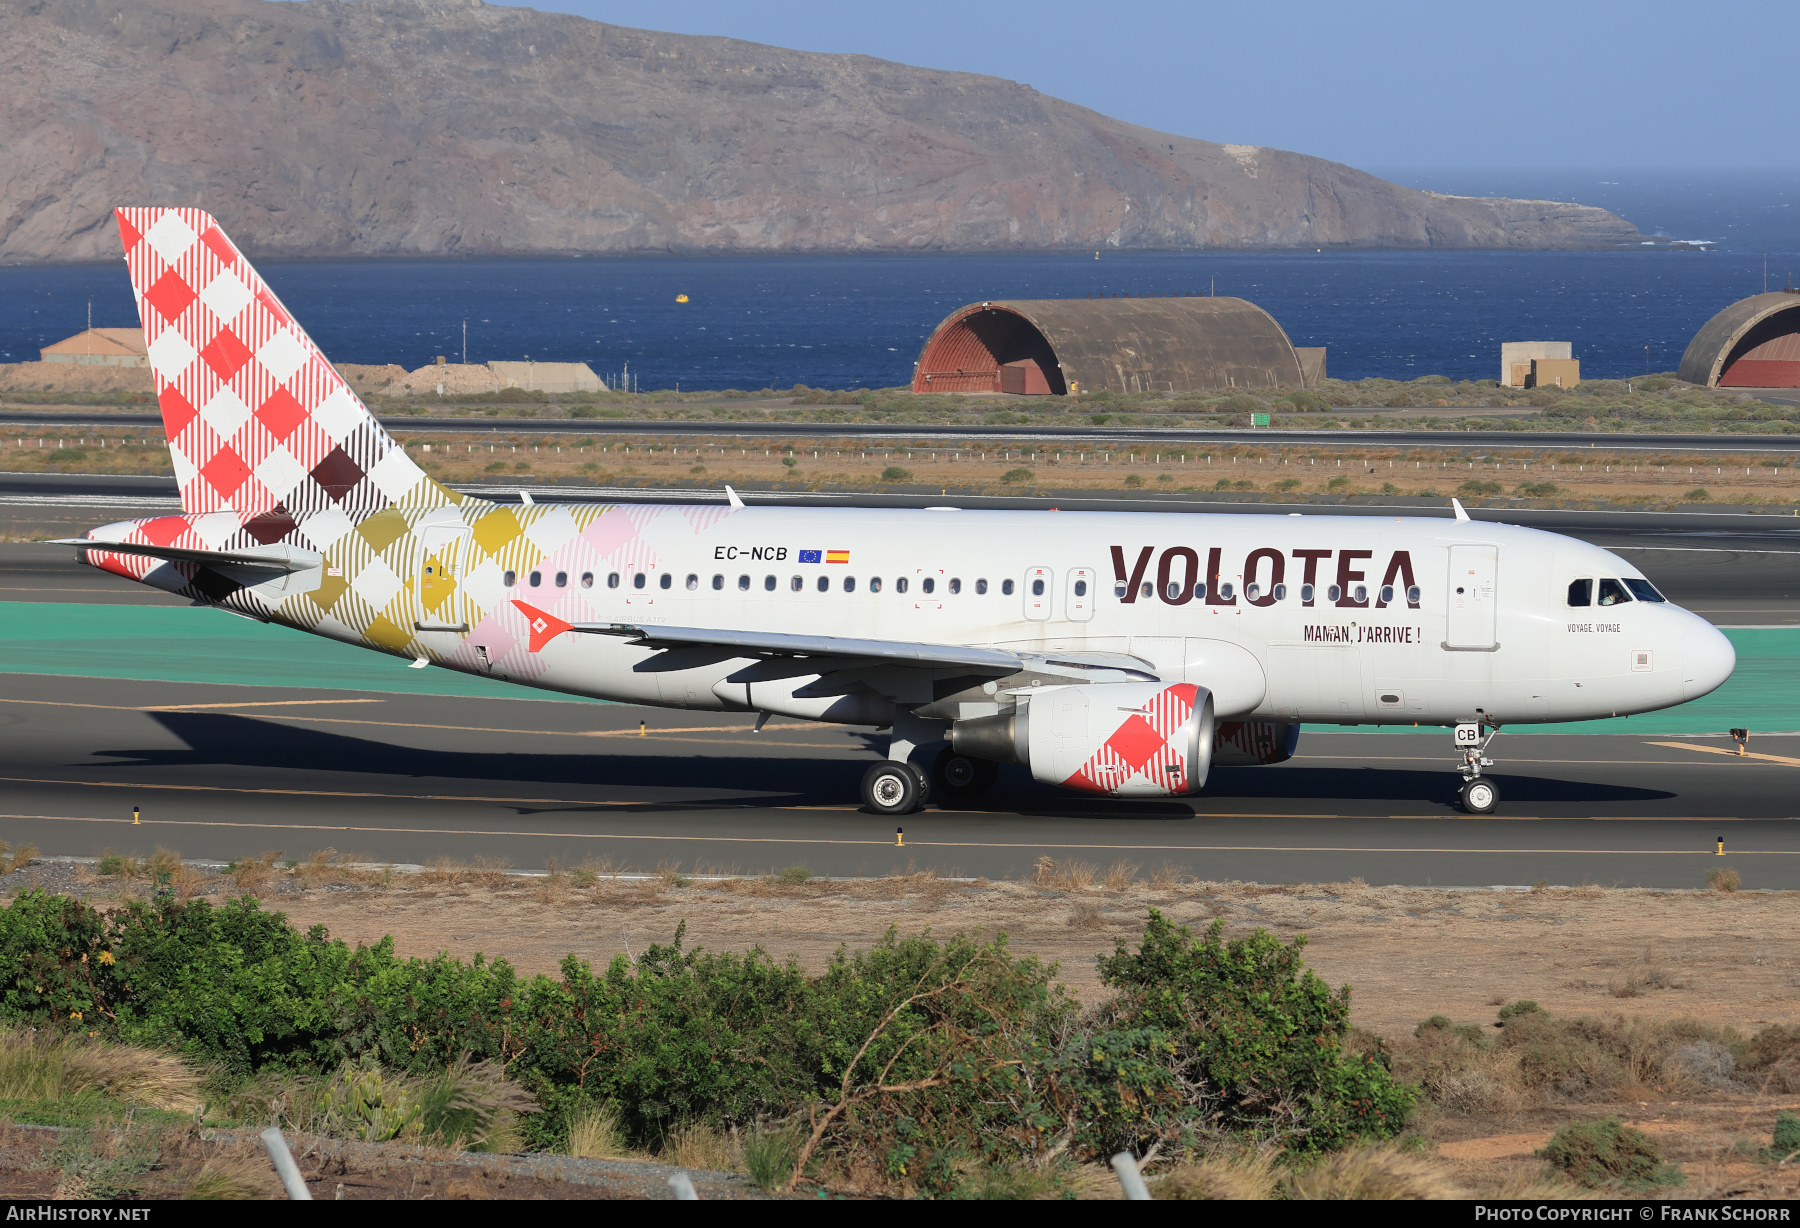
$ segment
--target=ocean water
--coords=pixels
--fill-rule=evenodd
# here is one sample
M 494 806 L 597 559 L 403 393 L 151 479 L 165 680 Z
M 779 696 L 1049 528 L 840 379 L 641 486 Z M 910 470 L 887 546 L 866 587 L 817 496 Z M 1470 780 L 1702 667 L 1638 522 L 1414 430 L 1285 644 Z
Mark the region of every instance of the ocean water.
M 1503 340 L 1570 340 L 1589 377 L 1617 378 L 1674 368 L 1693 333 L 1720 307 L 1800 273 L 1800 176 L 1670 178 L 1623 173 L 1395 172 L 1394 178 L 1443 191 L 1581 200 L 1614 208 L 1649 233 L 1716 242 L 1714 250 L 1591 252 L 1104 252 L 1075 254 L 636 257 L 541 260 L 260 261 L 263 274 L 333 361 L 421 366 L 435 357 L 585 362 L 612 378 L 628 373 L 640 388 L 886 387 L 906 383 L 923 341 L 946 313 L 972 300 L 1215 292 L 1249 298 L 1273 313 L 1298 345 L 1326 345 L 1331 376 L 1495 378 Z M 0 267 L 0 363 L 33 359 L 41 346 L 92 323 L 127 327 L 137 322 L 122 261 L 90 265 Z

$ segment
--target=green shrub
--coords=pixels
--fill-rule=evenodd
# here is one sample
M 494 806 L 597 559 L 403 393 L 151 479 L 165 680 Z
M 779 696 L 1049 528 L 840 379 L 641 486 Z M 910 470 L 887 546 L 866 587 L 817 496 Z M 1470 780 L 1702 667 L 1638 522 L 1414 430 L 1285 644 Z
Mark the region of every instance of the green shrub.
M 85 452 L 79 449 L 66 447 L 51 450 L 45 457 L 46 463 L 73 463 L 85 461 L 87 457 Z
M 1556 483 L 1547 481 L 1520 483 L 1515 490 L 1515 494 L 1532 498 L 1548 498 L 1553 497 L 1561 493 L 1561 489 Z
M 1657 1143 L 1646 1133 L 1624 1124 L 1621 1118 L 1615 1117 L 1601 1121 L 1568 1124 L 1557 1130 L 1551 1140 L 1537 1155 L 1578 1183 L 1589 1188 L 1620 1186 L 1641 1188 L 1682 1183 L 1681 1171 L 1663 1164 Z
M 881 481 L 900 483 L 910 481 L 914 476 L 912 471 L 903 467 L 895 465 L 884 469 L 881 474 Z
M 1132 954 L 1121 940 L 1114 955 L 1099 960 L 1100 979 L 1118 995 L 1100 1013 L 1115 1029 L 1161 1029 L 1175 1045 L 1174 1069 L 1188 1086 L 1204 1086 L 1217 1098 L 1214 1116 L 1221 1124 L 1270 1131 L 1295 1150 L 1330 1149 L 1360 1136 L 1391 1137 L 1400 1131 L 1415 1102 L 1414 1090 L 1396 1082 L 1373 1055 L 1347 1056 L 1341 1047 L 1349 1027 L 1349 988 L 1334 992 L 1303 964 L 1304 935 L 1287 944 L 1261 930 L 1247 938 L 1224 942 L 1224 922 L 1216 918 L 1201 941 L 1152 908 L 1141 946 Z
M 1784 1110 L 1778 1112 L 1773 1129 L 1772 1144 L 1768 1158 L 1776 1162 L 1785 1162 L 1791 1160 L 1796 1154 L 1800 1154 L 1800 1116 Z
M 1033 470 L 1023 467 L 1016 467 L 1001 475 L 1000 482 L 1008 484 L 1016 484 L 1030 482 L 1036 478 Z
M 1140 489 L 1145 485 L 1142 476 L 1135 473 L 1126 475 L 1124 479 L 1123 484 L 1125 488 L 1132 489 Z
M 1499 495 L 1502 491 L 1501 485 L 1497 482 L 1472 479 L 1462 483 L 1458 488 L 1458 494 L 1465 497 L 1477 498 L 1486 496 Z
M 1327 484 L 1327 489 L 1331 491 L 1341 491 L 1350 485 L 1350 478 L 1339 476 L 1329 480 Z
M 1688 501 L 1701 502 L 1708 501 L 1711 497 L 1709 491 L 1703 487 L 1692 488 L 1682 497 Z

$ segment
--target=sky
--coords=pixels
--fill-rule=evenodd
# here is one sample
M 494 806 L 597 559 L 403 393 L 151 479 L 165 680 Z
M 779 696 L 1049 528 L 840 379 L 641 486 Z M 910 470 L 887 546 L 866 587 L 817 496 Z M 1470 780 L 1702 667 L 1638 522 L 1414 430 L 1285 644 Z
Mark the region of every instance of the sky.
M 1788 88 L 1800 42 L 1800 3 L 1730 0 L 1683 4 L 1660 0 L 1514 0 L 1507 4 L 1171 0 L 913 1 L 903 4 L 845 3 L 839 0 L 539 0 L 532 7 L 647 29 L 731 37 L 802 50 L 866 54 L 912 64 L 995 75 L 1150 128 L 1214 141 L 1278 147 L 1366 168 L 1618 168 L 1758 171 L 1800 169 L 1800 134 Z

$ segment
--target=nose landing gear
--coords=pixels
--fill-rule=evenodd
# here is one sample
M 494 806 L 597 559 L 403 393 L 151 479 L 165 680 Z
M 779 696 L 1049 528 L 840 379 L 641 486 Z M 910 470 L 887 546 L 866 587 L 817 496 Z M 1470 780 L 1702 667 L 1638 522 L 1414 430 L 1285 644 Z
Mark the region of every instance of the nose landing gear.
M 1484 718 L 1480 721 L 1459 723 L 1454 730 L 1455 744 L 1463 756 L 1457 770 L 1465 779 L 1458 793 L 1459 806 L 1467 813 L 1480 815 L 1494 813 L 1501 797 L 1497 785 L 1490 779 L 1482 778 L 1482 768 L 1493 766 L 1493 761 L 1485 755 L 1487 748 L 1500 731 L 1500 725 Z

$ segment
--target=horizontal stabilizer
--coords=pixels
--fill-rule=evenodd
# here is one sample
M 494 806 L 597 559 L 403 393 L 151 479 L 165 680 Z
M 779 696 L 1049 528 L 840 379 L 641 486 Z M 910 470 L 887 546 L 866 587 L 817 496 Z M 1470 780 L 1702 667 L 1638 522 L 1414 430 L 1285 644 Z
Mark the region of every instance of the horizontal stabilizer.
M 323 555 L 286 545 L 278 545 L 241 550 L 219 551 L 148 544 L 110 542 L 84 538 L 54 540 L 50 544 L 68 545 L 87 550 L 99 550 L 111 553 L 214 566 L 265 570 L 275 573 L 293 573 L 323 566 Z

